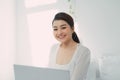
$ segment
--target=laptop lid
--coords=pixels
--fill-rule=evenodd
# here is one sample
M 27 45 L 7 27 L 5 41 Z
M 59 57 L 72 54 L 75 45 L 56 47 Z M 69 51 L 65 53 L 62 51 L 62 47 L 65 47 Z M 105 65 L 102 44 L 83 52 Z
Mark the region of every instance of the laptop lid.
M 20 65 L 14 65 L 14 68 L 15 80 L 70 80 L 70 75 L 69 71 L 65 70 L 61 70 L 49 68 L 37 67 L 30 66 Z

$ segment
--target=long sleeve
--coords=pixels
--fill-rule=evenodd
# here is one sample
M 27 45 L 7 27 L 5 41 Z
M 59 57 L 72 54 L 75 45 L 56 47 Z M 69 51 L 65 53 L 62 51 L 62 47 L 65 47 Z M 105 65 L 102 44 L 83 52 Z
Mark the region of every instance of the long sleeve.
M 72 75 L 71 80 L 86 80 L 86 77 L 88 69 L 90 62 L 90 53 L 89 49 L 86 48 L 83 52 L 82 55 L 79 56 L 75 64 L 75 65 Z

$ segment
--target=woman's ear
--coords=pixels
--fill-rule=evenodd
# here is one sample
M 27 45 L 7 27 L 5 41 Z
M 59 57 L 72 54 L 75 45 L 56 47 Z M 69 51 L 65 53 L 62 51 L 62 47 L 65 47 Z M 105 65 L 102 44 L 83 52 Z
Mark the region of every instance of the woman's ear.
M 72 27 L 72 31 L 74 32 L 74 27 Z

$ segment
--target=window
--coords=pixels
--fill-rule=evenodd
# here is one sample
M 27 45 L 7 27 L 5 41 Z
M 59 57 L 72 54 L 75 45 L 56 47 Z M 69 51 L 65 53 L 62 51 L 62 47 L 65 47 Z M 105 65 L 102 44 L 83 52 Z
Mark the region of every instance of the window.
M 27 13 L 27 22 L 29 29 L 29 36 L 31 49 L 32 57 L 32 61 L 34 66 L 47 66 L 49 57 L 50 48 L 55 41 L 54 41 L 52 33 L 52 25 L 51 23 L 54 15 L 57 11 L 58 10 L 54 8 L 53 10 L 52 6 L 50 10 L 49 6 L 50 4 L 50 6 L 55 4 L 56 2 L 56 0 L 49 0 L 51 1 L 45 0 L 25 0 L 25 5 L 27 10 L 25 11 L 29 11 Z M 40 10 L 41 9 L 43 10 Z M 34 11 L 35 10 L 37 11 Z

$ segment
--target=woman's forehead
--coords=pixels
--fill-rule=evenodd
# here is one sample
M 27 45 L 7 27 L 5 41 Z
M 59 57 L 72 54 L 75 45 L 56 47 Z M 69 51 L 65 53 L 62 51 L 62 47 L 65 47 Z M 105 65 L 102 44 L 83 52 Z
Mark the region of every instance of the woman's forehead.
M 66 26 L 64 25 L 69 25 L 66 21 L 62 20 L 56 20 L 53 22 L 53 26 L 62 26 L 60 25 L 64 26 L 62 25 Z

